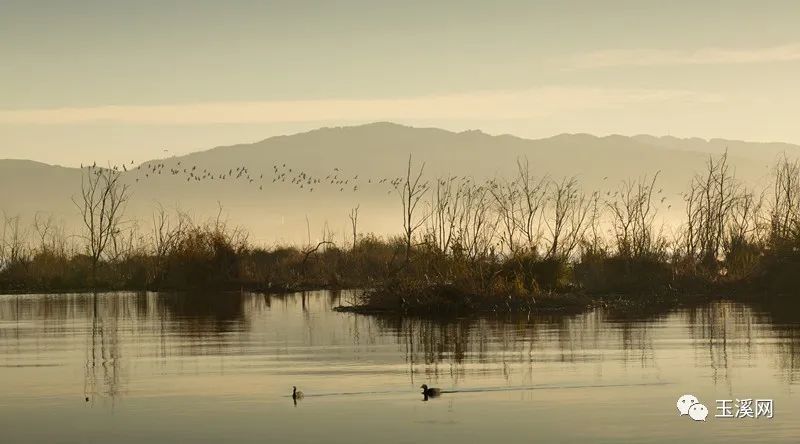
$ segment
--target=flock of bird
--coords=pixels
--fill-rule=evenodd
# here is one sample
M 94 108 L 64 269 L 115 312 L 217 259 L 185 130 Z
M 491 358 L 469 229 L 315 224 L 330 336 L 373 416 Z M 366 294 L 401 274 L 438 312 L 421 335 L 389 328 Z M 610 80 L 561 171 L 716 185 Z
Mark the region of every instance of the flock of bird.
M 148 162 L 134 167 L 134 162 L 109 167 L 115 171 L 135 174 L 135 183 L 143 183 L 162 177 L 172 176 L 186 183 L 219 182 L 235 182 L 253 186 L 262 192 L 266 186 L 287 184 L 301 191 L 309 193 L 324 189 L 342 192 L 358 192 L 366 186 L 381 185 L 389 195 L 405 181 L 400 177 L 361 177 L 357 174 L 345 174 L 342 169 L 335 167 L 323 175 L 317 175 L 289 166 L 285 163 L 273 163 L 270 174 L 266 175 L 262 172 L 253 172 L 245 165 L 214 170 L 196 165 L 190 165 L 181 160 L 172 159 Z M 437 185 L 444 186 L 454 182 L 469 184 L 474 180 L 469 176 L 449 176 L 437 179 Z M 659 189 L 656 194 L 662 205 L 666 200 L 666 196 L 661 195 L 664 189 Z M 606 197 L 615 198 L 620 195 L 620 191 L 606 191 Z M 432 185 L 428 182 L 420 182 L 419 191 L 424 191 Z M 490 188 L 500 186 L 495 180 L 490 180 L 485 183 Z M 95 163 L 88 168 L 98 168 Z M 608 180 L 608 175 L 603 180 Z
M 398 177 L 361 177 L 357 174 L 351 175 L 336 167 L 324 175 L 314 174 L 289 166 L 285 163 L 273 163 L 270 173 L 253 172 L 245 165 L 218 170 L 211 169 L 185 163 L 181 160 L 173 161 L 165 160 L 150 162 L 134 167 L 133 160 L 130 165 L 123 164 L 110 167 L 115 171 L 135 174 L 134 179 L 135 183 L 143 183 L 163 177 L 174 177 L 186 183 L 211 182 L 235 182 L 250 185 L 262 191 L 268 186 L 286 184 L 290 185 L 301 191 L 308 192 L 314 192 L 326 188 L 341 192 L 356 192 L 362 189 L 367 185 L 381 185 L 391 187 L 390 191 L 402 184 L 402 178 Z M 91 166 L 96 168 L 96 163 Z

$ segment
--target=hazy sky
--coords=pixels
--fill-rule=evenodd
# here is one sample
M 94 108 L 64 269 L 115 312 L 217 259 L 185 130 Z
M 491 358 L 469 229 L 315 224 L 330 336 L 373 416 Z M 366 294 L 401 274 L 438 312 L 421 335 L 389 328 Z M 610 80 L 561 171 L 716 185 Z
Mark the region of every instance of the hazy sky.
M 800 143 L 798 108 L 800 97 L 800 5 L 795 1 L 618 1 L 362 1 L 123 1 L 119 0 L 73 1 L 0 0 L 0 158 L 26 158 L 67 165 L 90 161 L 140 161 L 170 153 L 181 153 L 319 127 L 387 120 L 417 125 L 542 137 L 564 132 L 577 132 L 717 137 Z

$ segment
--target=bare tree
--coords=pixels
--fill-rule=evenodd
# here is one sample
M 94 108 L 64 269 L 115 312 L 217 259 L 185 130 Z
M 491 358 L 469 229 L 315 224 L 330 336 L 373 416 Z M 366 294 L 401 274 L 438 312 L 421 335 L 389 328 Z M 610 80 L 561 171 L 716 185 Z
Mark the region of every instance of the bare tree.
M 352 233 L 353 243 L 352 247 L 352 251 L 356 251 L 355 250 L 357 246 L 358 236 L 358 214 L 360 205 L 355 206 L 350 212 L 349 217 Z
M 763 210 L 765 197 L 763 192 L 758 194 L 748 190 L 744 190 L 737 198 L 735 203 L 732 208 L 732 212 L 728 226 L 728 233 L 726 237 L 726 251 L 730 251 L 729 245 L 737 243 L 748 242 L 761 242 L 764 240 L 766 229 L 763 216 Z
M 158 203 L 153 213 L 152 218 L 151 238 L 152 242 L 152 253 L 154 257 L 154 272 L 157 279 L 161 277 L 165 268 L 167 256 L 178 249 L 179 245 L 187 230 L 192 224 L 189 216 L 178 211 L 174 222 L 160 203 Z
M 81 213 L 84 230 L 83 238 L 86 243 L 85 247 L 91 261 L 92 285 L 96 284 L 97 271 L 98 265 L 110 241 L 119 235 L 125 205 L 129 197 L 128 186 L 120 182 L 121 176 L 119 171 L 91 166 L 84 169 L 81 182 L 81 193 L 79 198 L 73 198 L 73 202 Z
M 639 181 L 625 181 L 614 195 L 614 200 L 606 201 L 606 207 L 610 210 L 612 217 L 612 226 L 618 255 L 625 258 L 639 258 L 661 252 L 663 245 L 661 238 L 654 228 L 654 221 L 657 211 L 653 201 L 654 193 L 661 193 L 654 191 L 658 173 L 650 179 L 646 176 Z
M 463 212 L 462 202 L 466 179 L 458 180 L 455 176 L 436 180 L 436 187 L 431 194 L 431 209 L 428 221 L 428 232 L 425 239 L 440 252 L 446 254 L 454 243 L 458 241 L 457 220 Z
M 397 182 L 394 186 L 397 193 L 401 200 L 403 213 L 403 226 L 405 246 L 405 260 L 407 264 L 410 258 L 413 240 L 414 235 L 418 228 L 424 224 L 427 216 L 417 217 L 416 212 L 417 206 L 428 190 L 428 183 L 422 180 L 425 164 L 424 162 L 417 171 L 413 171 L 412 158 L 410 154 L 409 156 L 406 177 Z
M 15 263 L 23 261 L 26 257 L 27 253 L 26 249 L 28 232 L 20 225 L 21 220 L 20 216 L 9 216 L 3 213 L 2 237 L 0 239 L 0 269 L 4 263 Z
M 684 236 L 685 250 L 687 257 L 699 260 L 709 266 L 713 266 L 722 258 L 726 232 L 731 223 L 732 210 L 741 196 L 742 188 L 728 165 L 727 152 L 718 159 L 709 156 L 705 172 L 694 177 L 689 190 L 684 196 L 687 212 L 687 219 Z
M 525 157 L 524 161 L 517 159 L 518 172 L 517 181 L 520 187 L 518 188 L 522 203 L 519 208 L 519 216 L 516 223 L 527 245 L 527 249 L 532 252 L 536 251 L 542 235 L 541 230 L 541 220 L 548 190 L 548 182 L 546 178 L 536 179 L 531 175 L 528 159 Z
M 591 233 L 581 241 L 585 252 L 596 254 L 601 252 L 605 244 L 604 239 L 600 231 L 604 212 L 599 193 L 595 192 L 591 196 L 588 208 L 588 219 L 586 222 L 588 229 Z
M 770 234 L 774 241 L 781 241 L 793 238 L 797 238 L 800 234 L 800 221 L 798 217 L 800 209 L 800 163 L 796 160 L 789 160 L 785 154 L 775 167 L 775 178 L 770 215 Z
M 518 218 L 521 202 L 520 197 L 519 185 L 516 180 L 506 181 L 491 180 L 489 184 L 489 189 L 494 201 L 495 213 L 497 217 L 498 233 L 501 248 L 513 256 L 517 251 L 517 233 L 520 226 Z
M 315 254 L 321 249 L 325 251 L 329 246 L 334 248 L 336 244 L 333 241 L 333 233 L 329 228 L 327 222 L 324 222 L 322 230 L 322 239 L 314 245 L 312 246 L 309 238 L 309 242 L 301 251 L 303 255 L 303 259 L 301 263 L 301 275 L 305 278 L 307 270 L 307 264 L 310 257 Z M 308 218 L 307 223 L 308 225 Z
M 579 190 L 578 182 L 574 177 L 556 182 L 552 180 L 549 189 L 549 216 L 543 218 L 550 233 L 550 244 L 547 255 L 549 258 L 568 259 L 583 237 L 588 227 L 587 220 L 592 204 L 592 199 L 596 197 L 596 193 L 591 196 L 587 196 Z
M 50 241 L 53 235 L 53 231 L 55 230 L 53 216 L 49 215 L 45 216 L 42 212 L 37 212 L 34 216 L 34 229 L 36 233 L 38 242 L 38 253 L 44 253 L 52 250 Z
M 472 260 L 487 256 L 494 240 L 496 232 L 496 219 L 492 215 L 491 198 L 488 186 L 466 183 L 462 192 L 462 210 L 457 219 L 457 238 L 458 250 Z
M 131 224 L 124 229 L 115 230 L 111 235 L 110 246 L 106 255 L 111 262 L 129 259 L 138 252 L 142 253 L 146 242 L 142 234 L 140 233 L 138 221 L 133 220 Z
M 178 214 L 174 223 L 161 204 L 158 204 L 152 216 L 152 226 L 151 233 L 153 245 L 153 254 L 159 262 L 171 252 L 175 249 L 186 227 L 191 224 L 188 220 L 188 216 Z

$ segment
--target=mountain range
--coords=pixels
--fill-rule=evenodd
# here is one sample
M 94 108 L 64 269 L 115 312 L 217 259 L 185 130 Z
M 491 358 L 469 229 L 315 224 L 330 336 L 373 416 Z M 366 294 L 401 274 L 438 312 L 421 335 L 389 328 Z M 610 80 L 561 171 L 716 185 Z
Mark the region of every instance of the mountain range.
M 800 146 L 782 143 L 759 143 L 734 140 L 616 135 L 601 137 L 584 134 L 564 134 L 542 139 L 526 139 L 508 135 L 489 135 L 478 130 L 455 132 L 432 128 L 418 128 L 383 122 L 349 127 L 322 128 L 298 134 L 272 137 L 255 143 L 216 147 L 186 155 L 124 165 L 123 180 L 131 186 L 131 198 L 125 216 L 138 221 L 142 229 L 148 229 L 154 207 L 179 208 L 199 219 L 217 216 L 220 207 L 229 222 L 247 228 L 255 242 L 267 245 L 318 239 L 325 225 L 342 239 L 348 223 L 347 216 L 351 208 L 359 206 L 359 224 L 362 231 L 383 234 L 398 233 L 402 226 L 400 203 L 388 181 L 405 174 L 409 155 L 415 165 L 425 164 L 425 177 L 450 176 L 471 176 L 477 180 L 514 174 L 517 159 L 526 157 L 534 174 L 556 178 L 575 176 L 586 190 L 612 191 L 624 180 L 659 174 L 658 187 L 664 190 L 663 214 L 679 216 L 682 195 L 693 175 L 702 170 L 710 155 L 717 156 L 726 151 L 739 179 L 755 186 L 765 186 L 776 159 L 783 154 L 793 157 L 800 155 Z M 81 170 L 26 160 L 0 159 L 0 211 L 30 220 L 37 211 L 54 217 L 74 232 L 79 214 L 71 200 L 80 190 Z

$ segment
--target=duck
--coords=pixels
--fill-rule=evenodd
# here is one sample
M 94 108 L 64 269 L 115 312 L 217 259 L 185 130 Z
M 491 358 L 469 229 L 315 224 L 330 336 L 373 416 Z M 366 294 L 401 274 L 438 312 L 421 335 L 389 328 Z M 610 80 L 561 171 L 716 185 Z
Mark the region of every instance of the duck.
M 430 388 L 426 385 L 428 384 L 423 384 L 420 388 L 422 389 L 422 393 L 426 398 L 429 397 L 436 397 L 440 395 L 441 393 L 441 389 L 437 388 Z
M 304 397 L 304 393 L 302 391 L 298 391 L 296 387 L 297 386 L 293 386 L 292 397 L 295 400 L 301 399 Z

